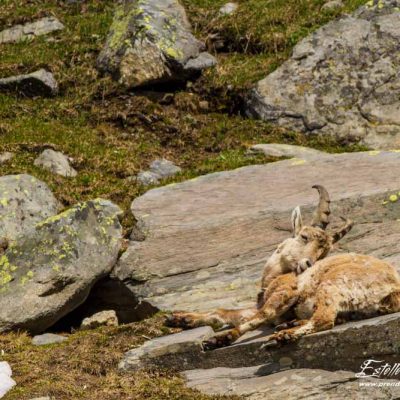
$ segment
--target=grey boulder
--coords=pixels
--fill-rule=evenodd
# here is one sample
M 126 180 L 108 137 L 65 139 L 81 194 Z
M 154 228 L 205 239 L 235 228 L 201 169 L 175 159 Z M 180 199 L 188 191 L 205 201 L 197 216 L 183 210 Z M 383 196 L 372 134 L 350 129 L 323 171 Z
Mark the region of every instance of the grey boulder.
M 59 203 L 45 183 L 29 175 L 23 174 L 21 175 L 9 175 L 0 177 L 0 238 L 6 238 L 10 240 L 16 239 L 19 235 L 24 234 L 33 229 L 37 223 L 49 217 L 56 215 L 59 207 Z
M 370 254 L 400 265 L 400 225 L 398 221 L 399 200 L 392 202 L 389 196 L 399 192 L 398 173 L 400 166 L 400 152 L 369 152 L 332 155 L 324 154 L 312 159 L 291 159 L 268 164 L 244 167 L 235 170 L 210 174 L 180 183 L 150 190 L 133 201 L 131 209 L 138 224 L 127 249 L 112 272 L 134 295 L 140 302 L 162 310 L 208 310 L 221 307 L 228 308 L 246 307 L 254 305 L 265 261 L 282 241 L 291 235 L 290 214 L 296 206 L 301 205 L 305 221 L 309 221 L 318 200 L 317 193 L 310 186 L 321 183 L 328 189 L 332 200 L 332 229 L 341 224 L 340 216 L 347 216 L 355 221 L 354 229 L 339 243 L 336 251 L 350 251 Z
M 250 95 L 247 102 L 247 114 L 296 131 L 330 135 L 347 142 L 359 142 L 373 148 L 382 149 L 395 149 L 400 147 L 400 56 L 398 50 L 400 38 L 400 0 L 372 0 L 352 14 L 328 23 L 297 44 L 290 59 L 264 79 L 260 81 Z
M 98 199 L 76 205 L 72 208 L 38 223 L 35 228 L 12 243 L 0 260 L 0 332 L 21 329 L 36 334 L 41 333 L 65 315 L 84 302 L 95 282 L 109 273 L 117 260 L 122 238 L 122 229 L 119 221 L 120 209 L 109 201 Z
M 76 170 L 70 166 L 69 159 L 67 156 L 60 152 L 55 151 L 51 149 L 46 149 L 35 159 L 34 164 L 35 166 L 39 166 L 50 171 L 50 172 L 66 177 L 74 177 L 78 174 Z
M 173 162 L 165 159 L 157 159 L 152 162 L 148 171 L 144 171 L 140 172 L 137 176 L 137 181 L 144 185 L 149 185 L 158 184 L 163 179 L 174 176 L 182 171 L 180 167 L 176 166 Z
M 52 73 L 42 69 L 29 74 L 8 77 L 0 79 L 0 91 L 13 92 L 29 97 L 35 97 L 39 96 L 48 97 L 55 96 L 58 92 L 58 85 Z
M 55 17 L 45 17 L 33 22 L 22 25 L 18 25 L 11 27 L 13 28 L 6 29 L 0 32 L 0 44 L 5 43 L 14 43 L 26 40 L 30 40 L 38 36 L 45 35 L 55 31 L 58 31 L 64 29 L 64 25 Z
M 117 6 L 110 32 L 105 45 L 98 59 L 98 67 L 101 71 L 110 73 L 125 86 L 132 87 L 175 81 L 183 81 L 195 76 L 205 68 L 208 68 L 216 64 L 215 58 L 209 54 L 204 52 L 205 45 L 194 37 L 184 9 L 177 0 L 143 0 L 139 2 L 134 0 L 128 0 Z

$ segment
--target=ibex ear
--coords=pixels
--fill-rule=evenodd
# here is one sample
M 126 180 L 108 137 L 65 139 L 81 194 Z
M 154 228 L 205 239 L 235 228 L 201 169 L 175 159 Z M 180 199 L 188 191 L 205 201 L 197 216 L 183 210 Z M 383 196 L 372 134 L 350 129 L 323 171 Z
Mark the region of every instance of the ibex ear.
M 293 233 L 294 237 L 295 236 L 299 233 L 303 225 L 301 211 L 299 206 L 297 206 L 293 211 L 291 217 L 291 221 Z

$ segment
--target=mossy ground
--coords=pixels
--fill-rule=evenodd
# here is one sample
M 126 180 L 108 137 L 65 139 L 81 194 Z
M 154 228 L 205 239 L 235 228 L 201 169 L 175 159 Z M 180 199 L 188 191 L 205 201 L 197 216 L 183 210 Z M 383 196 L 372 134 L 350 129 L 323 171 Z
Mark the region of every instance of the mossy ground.
M 129 211 L 130 202 L 146 190 L 128 178 L 147 166 L 155 157 L 164 157 L 176 162 L 184 171 L 175 181 L 211 172 L 271 161 L 260 156 L 246 157 L 246 149 L 250 144 L 274 142 L 306 145 L 332 152 L 359 149 L 328 138 L 308 136 L 275 128 L 263 122 L 245 119 L 238 112 L 241 94 L 257 81 L 281 64 L 289 55 L 295 43 L 320 25 L 361 4 L 362 0 L 346 0 L 344 9 L 328 13 L 321 13 L 322 0 L 241 0 L 238 13 L 227 17 L 218 17 L 218 9 L 226 0 L 183 0 L 197 36 L 206 40 L 210 33 L 218 32 L 225 43 L 225 51 L 217 55 L 219 66 L 205 73 L 200 80 L 183 88 L 166 89 L 163 93 L 152 91 L 129 92 L 121 89 L 108 77 L 99 76 L 95 68 L 95 62 L 111 23 L 114 0 L 90 0 L 73 2 L 50 0 L 2 0 L 0 10 L 0 29 L 53 14 L 65 24 L 65 30 L 42 37 L 28 43 L 0 45 L 0 77 L 28 73 L 43 67 L 53 72 L 60 86 L 60 95 L 51 99 L 29 99 L 0 93 L 0 151 L 14 151 L 17 157 L 1 166 L 1 174 L 29 173 L 45 181 L 65 207 L 100 196 L 116 202 L 126 211 L 124 226 L 128 231 L 134 221 Z M 0 336 L 0 350 L 5 350 L 5 357 L 12 365 L 18 385 L 5 399 L 23 399 L 46 394 L 53 394 L 58 399 L 84 398 L 113 399 L 201 399 L 201 395 L 183 388 L 180 380 L 167 374 L 150 373 L 121 377 L 117 374 L 116 365 L 122 352 L 143 340 L 139 333 L 152 322 L 74 335 L 66 344 L 42 349 L 32 347 L 24 334 Z M 51 174 L 33 165 L 34 158 L 46 147 L 57 149 L 72 157 L 78 177 L 65 178 Z
M 183 381 L 178 375 L 165 371 L 144 371 L 126 374 L 119 373 L 117 366 L 124 352 L 143 343 L 150 338 L 171 332 L 162 326 L 163 317 L 159 315 L 143 322 L 125 325 L 115 328 L 101 328 L 91 331 L 77 332 L 69 336 L 68 340 L 60 344 L 41 346 L 33 346 L 30 337 L 22 333 L 0 335 L 0 349 L 4 354 L 1 359 L 9 362 L 13 370 L 13 377 L 17 382 L 17 386 L 5 396 L 4 400 L 26 400 L 36 397 L 47 396 L 59 400 L 87 399 L 110 400 L 124 399 L 137 400 L 181 400 L 236 399 L 232 397 L 205 396 L 198 392 L 185 387 Z

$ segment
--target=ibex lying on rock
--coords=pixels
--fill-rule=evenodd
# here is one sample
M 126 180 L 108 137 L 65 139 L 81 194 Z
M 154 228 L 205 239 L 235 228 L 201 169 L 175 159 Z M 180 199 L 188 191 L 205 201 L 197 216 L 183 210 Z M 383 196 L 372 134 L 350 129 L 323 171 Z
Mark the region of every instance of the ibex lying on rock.
M 204 344 L 207 349 L 228 345 L 246 332 L 266 323 L 273 323 L 293 310 L 298 319 L 291 328 L 275 333 L 268 338 L 271 342 L 281 342 L 295 340 L 304 335 L 332 328 L 338 316 L 346 318 L 346 314 L 353 313 L 366 317 L 378 314 L 386 314 L 400 311 L 400 277 L 395 269 L 390 264 L 367 255 L 349 254 L 333 256 L 323 259 L 331 248 L 332 244 L 350 230 L 352 224 L 349 220 L 341 231 L 331 236 L 323 232 L 329 221 L 329 201 L 325 190 L 319 186 L 321 197 L 317 218 L 311 226 L 302 227 L 299 210 L 295 211 L 293 221 L 295 236 L 294 240 L 298 243 L 304 242 L 303 246 L 298 245 L 297 252 L 286 250 L 296 247 L 289 241 L 283 242 L 267 263 L 263 279 L 263 291 L 256 310 L 219 311 L 208 313 L 176 313 L 169 319 L 170 323 L 180 326 L 196 326 L 218 322 L 232 324 L 234 328 L 219 333 Z M 298 254 L 288 268 L 295 272 L 284 272 L 288 269 L 280 269 L 284 274 L 271 274 L 271 260 L 283 253 L 288 254 Z M 303 270 L 304 257 L 316 264 L 299 275 L 295 274 Z M 312 252 L 309 247 L 309 243 L 314 243 Z M 278 271 L 279 267 L 272 269 Z
M 329 195 L 324 187 L 317 185 L 313 187 L 319 191 L 319 203 L 312 220 L 311 225 L 304 227 L 299 206 L 293 211 L 291 220 L 293 232 L 293 237 L 282 242 L 268 260 L 264 268 L 261 284 L 262 289 L 258 296 L 257 307 L 239 310 L 218 310 L 206 313 L 174 313 L 167 321 L 168 325 L 190 328 L 203 325 L 212 325 L 217 328 L 228 325 L 236 326 L 252 318 L 261 310 L 267 299 L 266 295 L 271 284 L 278 276 L 292 272 L 299 274 L 327 255 L 335 243 L 343 237 L 352 228 L 352 221 L 347 221 L 343 228 L 331 235 L 326 230 L 329 223 L 330 211 L 330 202 Z

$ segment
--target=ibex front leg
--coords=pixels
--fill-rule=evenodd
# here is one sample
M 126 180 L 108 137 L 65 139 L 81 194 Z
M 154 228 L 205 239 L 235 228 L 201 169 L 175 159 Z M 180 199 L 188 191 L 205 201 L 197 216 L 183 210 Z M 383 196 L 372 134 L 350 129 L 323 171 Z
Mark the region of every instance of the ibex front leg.
M 239 325 L 255 316 L 258 310 L 254 307 L 252 308 L 233 310 L 220 309 L 208 312 L 176 312 L 166 317 L 166 325 L 173 327 L 179 327 L 185 329 L 190 329 L 201 326 L 211 326 L 215 329 L 219 329 L 223 327 L 233 327 Z
M 298 298 L 297 285 L 297 278 L 294 273 L 290 273 L 278 277 L 272 281 L 266 290 L 266 296 L 267 300 L 263 307 L 256 313 L 254 317 L 232 329 L 221 332 L 204 343 L 204 348 L 208 350 L 226 346 L 231 344 L 246 332 L 253 330 L 266 323 L 272 323 L 288 311 L 296 303 Z

